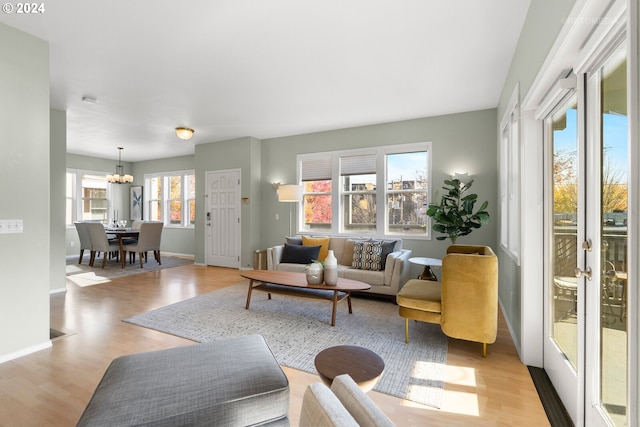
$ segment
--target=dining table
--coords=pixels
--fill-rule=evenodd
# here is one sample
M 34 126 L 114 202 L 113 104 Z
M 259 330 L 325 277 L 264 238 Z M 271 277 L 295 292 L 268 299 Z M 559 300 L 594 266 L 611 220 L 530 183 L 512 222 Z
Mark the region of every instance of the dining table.
M 139 230 L 133 230 L 130 228 L 118 228 L 116 229 L 106 229 L 105 231 L 107 235 L 113 235 L 117 237 L 119 245 L 120 258 L 121 262 L 122 268 L 125 268 L 125 261 L 126 255 L 125 246 L 123 240 L 125 238 L 133 238 L 138 239 L 140 232 Z

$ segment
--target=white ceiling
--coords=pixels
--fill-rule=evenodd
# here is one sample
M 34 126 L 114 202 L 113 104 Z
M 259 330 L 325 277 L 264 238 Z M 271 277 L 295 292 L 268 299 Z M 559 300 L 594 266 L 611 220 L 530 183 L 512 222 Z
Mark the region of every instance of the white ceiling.
M 526 0 L 178 0 L 65 0 L 44 3 L 45 13 L 32 15 L 0 14 L 0 21 L 50 42 L 51 108 L 67 111 L 67 152 L 115 159 L 120 145 L 124 162 L 194 154 L 194 145 L 248 136 L 261 139 L 496 107 L 530 2 Z M 196 131 L 194 139 L 184 142 L 175 137 L 175 126 L 193 127 Z M 96 104 L 82 102 L 83 95 L 97 98 Z

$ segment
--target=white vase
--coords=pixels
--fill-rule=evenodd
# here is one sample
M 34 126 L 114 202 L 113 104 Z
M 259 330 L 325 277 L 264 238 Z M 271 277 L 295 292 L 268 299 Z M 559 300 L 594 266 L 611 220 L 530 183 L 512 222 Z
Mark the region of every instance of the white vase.
M 321 263 L 317 262 L 314 262 L 306 267 L 306 275 L 307 283 L 313 285 L 322 284 L 323 280 L 323 267 Z
M 324 262 L 324 283 L 328 285 L 336 285 L 338 280 L 337 263 L 337 259 L 335 258 L 333 250 L 329 250 Z

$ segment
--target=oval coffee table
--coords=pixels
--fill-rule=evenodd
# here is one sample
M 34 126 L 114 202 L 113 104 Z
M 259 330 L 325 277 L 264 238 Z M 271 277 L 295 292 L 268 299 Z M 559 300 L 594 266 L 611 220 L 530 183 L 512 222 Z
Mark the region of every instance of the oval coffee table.
M 315 367 L 324 383 L 330 387 L 333 380 L 337 375 L 348 374 L 364 392 L 368 392 L 376 385 L 382 374 L 384 369 L 384 361 L 379 355 L 372 351 L 363 347 L 343 345 L 328 348 L 321 351 L 315 358 Z

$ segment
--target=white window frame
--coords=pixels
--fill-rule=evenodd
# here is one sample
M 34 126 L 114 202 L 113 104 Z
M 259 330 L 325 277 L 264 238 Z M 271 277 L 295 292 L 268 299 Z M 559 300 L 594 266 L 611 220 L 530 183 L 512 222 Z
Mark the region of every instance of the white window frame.
M 296 223 L 296 232 L 301 233 L 330 233 L 336 235 L 381 236 L 391 236 L 415 239 L 423 239 L 430 240 L 432 236 L 429 218 L 425 219 L 425 234 L 394 232 L 388 228 L 387 199 L 389 191 L 396 193 L 399 190 L 388 190 L 387 180 L 386 155 L 419 152 L 427 152 L 426 177 L 427 189 L 412 189 L 411 192 L 421 192 L 426 193 L 426 200 L 431 201 L 432 142 L 413 143 L 318 153 L 301 154 L 297 155 L 297 183 L 303 186 L 302 175 L 303 177 L 302 165 L 304 161 L 324 159 L 329 159 L 331 163 L 331 172 L 332 190 L 331 197 L 332 221 L 330 227 L 313 230 L 308 229 L 303 225 L 304 217 L 303 193 L 300 201 Z M 357 231 L 345 230 L 345 222 L 343 204 L 344 196 L 352 192 L 345 192 L 342 186 L 340 166 L 340 159 L 345 157 L 369 155 L 373 153 L 376 157 L 376 187 L 375 192 L 377 209 L 375 230 Z
M 76 169 L 67 169 L 65 173 L 74 175 L 73 185 L 71 199 L 72 212 L 71 219 L 72 220 L 71 224 L 66 224 L 66 227 L 70 228 L 74 227 L 74 223 L 78 221 L 82 221 L 82 206 L 83 194 L 82 179 L 83 175 L 89 175 L 104 176 L 106 180 L 107 173 L 100 171 L 96 171 Z M 106 186 L 107 192 L 107 221 L 109 221 L 112 204 L 112 193 L 109 185 Z M 65 195 L 65 201 L 69 199 L 69 197 Z M 65 176 L 65 187 L 66 185 L 66 174 Z M 67 216 L 65 212 L 65 218 Z
M 517 83 L 512 94 L 501 122 L 499 140 L 500 153 L 499 157 L 500 173 L 500 210 L 501 214 L 500 227 L 500 247 L 520 266 L 520 252 L 521 230 L 520 207 L 521 183 L 520 174 L 521 164 L 520 133 L 519 82 Z
M 161 220 L 167 228 L 187 228 L 194 229 L 194 224 L 189 223 L 190 213 L 189 209 L 190 201 L 195 201 L 195 197 L 191 198 L 188 193 L 189 180 L 189 176 L 195 175 L 195 170 L 180 170 L 176 171 L 144 174 L 144 187 L 143 191 L 144 197 L 144 202 L 143 216 L 145 220 L 150 220 L 149 216 L 151 211 L 151 202 L 159 199 L 151 199 L 151 186 L 150 181 L 154 178 L 158 178 L 162 179 L 161 188 L 162 193 L 160 201 L 162 208 L 162 216 Z M 175 224 L 170 222 L 170 202 L 177 200 L 169 198 L 169 179 L 174 176 L 181 176 L 181 224 Z

